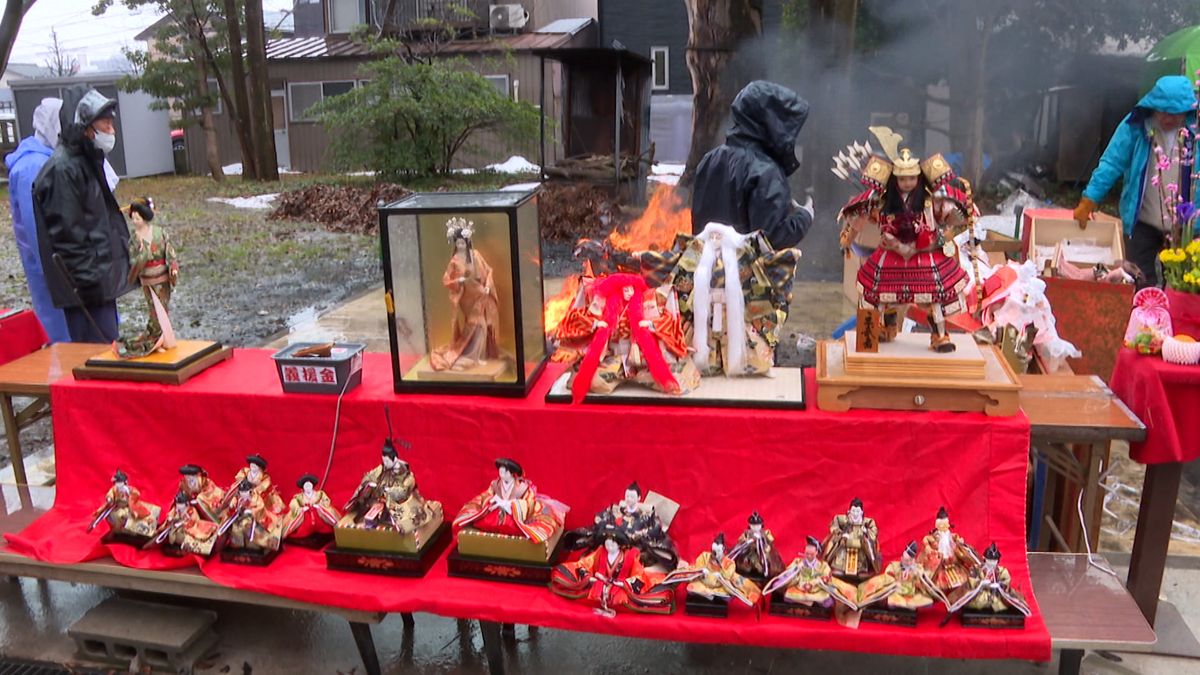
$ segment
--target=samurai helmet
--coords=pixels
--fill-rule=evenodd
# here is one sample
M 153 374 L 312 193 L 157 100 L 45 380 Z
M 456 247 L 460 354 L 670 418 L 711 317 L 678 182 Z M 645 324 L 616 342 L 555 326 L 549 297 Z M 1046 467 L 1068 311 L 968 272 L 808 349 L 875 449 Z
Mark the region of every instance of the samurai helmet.
M 920 160 L 907 148 L 900 150 L 899 155 L 893 162 L 894 166 L 893 174 L 898 177 L 912 177 L 921 175 L 921 165 Z

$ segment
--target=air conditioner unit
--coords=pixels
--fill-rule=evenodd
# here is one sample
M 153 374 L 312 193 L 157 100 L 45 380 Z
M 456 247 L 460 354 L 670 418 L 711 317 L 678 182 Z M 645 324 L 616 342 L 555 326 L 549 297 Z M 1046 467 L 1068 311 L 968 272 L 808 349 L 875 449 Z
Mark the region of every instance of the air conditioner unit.
M 529 19 L 529 14 L 521 4 L 500 4 L 498 5 L 490 5 L 489 12 L 489 26 L 492 31 L 513 31 L 522 29 L 527 23 Z

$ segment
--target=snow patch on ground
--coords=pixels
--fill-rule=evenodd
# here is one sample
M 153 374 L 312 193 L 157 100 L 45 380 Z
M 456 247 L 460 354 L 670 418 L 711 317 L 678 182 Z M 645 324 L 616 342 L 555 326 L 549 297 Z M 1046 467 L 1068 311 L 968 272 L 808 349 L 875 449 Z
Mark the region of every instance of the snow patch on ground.
M 521 156 L 511 156 L 509 159 L 501 163 L 488 165 L 485 170 L 501 173 L 511 174 L 520 173 L 536 173 L 540 171 L 540 167 Z
M 542 184 L 537 182 L 531 182 L 527 183 L 522 183 L 505 186 L 500 189 L 502 191 L 510 191 L 525 192 L 537 189 Z
M 235 163 L 221 167 L 224 174 L 228 176 L 242 175 L 243 171 L 243 163 Z M 289 174 L 299 174 L 300 172 L 291 170 L 286 168 L 280 167 L 278 171 L 280 175 Z
M 208 199 L 209 202 L 214 202 L 223 203 L 236 208 L 251 209 L 268 209 L 273 208 L 272 202 L 278 197 L 278 193 L 272 193 L 245 197 L 225 198 L 213 197 Z

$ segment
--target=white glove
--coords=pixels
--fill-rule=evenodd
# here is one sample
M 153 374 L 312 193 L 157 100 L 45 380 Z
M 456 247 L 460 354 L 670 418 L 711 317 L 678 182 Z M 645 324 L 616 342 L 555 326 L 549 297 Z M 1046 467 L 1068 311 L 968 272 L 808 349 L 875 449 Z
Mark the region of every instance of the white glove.
M 806 203 L 802 204 L 793 199 L 792 202 L 793 209 L 806 211 L 812 218 L 815 214 L 812 198 L 810 194 L 806 199 Z

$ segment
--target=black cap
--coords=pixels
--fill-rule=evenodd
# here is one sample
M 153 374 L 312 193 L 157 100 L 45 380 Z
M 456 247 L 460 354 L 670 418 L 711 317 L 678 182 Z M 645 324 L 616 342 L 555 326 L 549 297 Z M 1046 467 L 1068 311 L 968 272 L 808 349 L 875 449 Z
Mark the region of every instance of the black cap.
M 504 468 L 514 475 L 519 477 L 523 476 L 523 469 L 518 463 L 511 459 L 505 458 L 497 458 L 494 463 L 496 468 Z
M 179 473 L 186 476 L 196 475 L 200 475 L 204 473 L 203 469 L 199 466 L 194 464 L 185 464 L 179 468 Z
M 719 544 L 724 547 L 726 543 L 724 532 L 720 532 L 714 537 L 713 544 Z
M 945 507 L 941 506 L 937 514 L 936 519 L 938 520 L 945 519 L 949 519 L 948 513 Z
M 254 490 L 254 485 L 248 480 L 243 479 L 238 486 L 239 492 L 246 492 Z
M 755 525 L 762 525 L 764 521 L 761 515 L 755 510 L 748 518 L 748 524 Z
M 114 482 L 127 482 L 128 480 L 127 475 L 119 469 L 114 473 L 112 480 Z
M 910 557 L 915 559 L 917 555 L 918 547 L 915 540 L 909 542 L 904 551 L 904 554 Z
M 385 439 L 381 451 L 381 455 L 395 460 L 398 456 L 395 446 L 390 439 Z
M 1000 552 L 994 540 L 984 553 L 984 558 L 987 560 L 993 560 L 997 561 L 1000 560 L 1001 556 Z
M 265 470 L 267 467 L 267 462 L 264 458 L 257 454 L 253 454 L 246 457 L 246 463 L 256 465 L 261 469 Z
M 860 498 L 856 497 L 850 502 L 850 508 L 856 507 L 860 509 L 864 509 L 863 503 Z
M 181 492 L 175 495 L 174 502 L 176 504 L 189 504 L 191 500 L 188 496 Z
M 626 488 L 626 492 L 631 490 L 636 492 L 639 496 L 643 495 L 642 490 L 636 481 L 634 481 Z
M 298 480 L 296 484 L 299 488 L 303 489 L 305 482 L 311 482 L 314 486 L 314 488 L 320 485 L 319 479 L 312 473 L 302 475 Z
M 618 543 L 621 547 L 628 547 L 630 543 L 629 537 L 622 529 L 610 524 L 603 526 L 599 534 L 601 541 L 612 539 Z
M 820 552 L 821 546 L 820 541 L 811 535 L 806 537 L 806 546 L 811 546 L 815 548 Z

